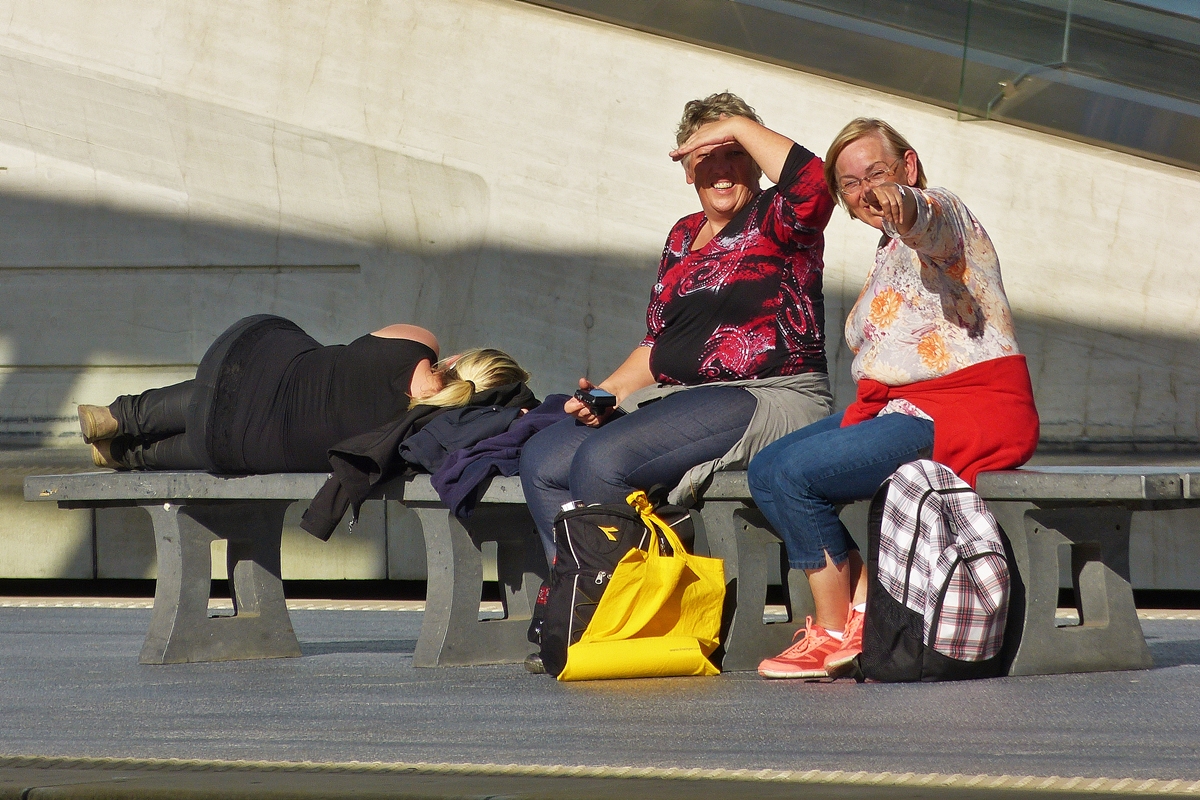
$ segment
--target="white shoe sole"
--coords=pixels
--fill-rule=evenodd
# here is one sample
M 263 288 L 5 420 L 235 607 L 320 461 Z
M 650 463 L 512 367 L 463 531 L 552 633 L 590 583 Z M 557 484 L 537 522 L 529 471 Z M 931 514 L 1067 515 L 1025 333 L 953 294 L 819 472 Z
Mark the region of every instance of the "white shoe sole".
M 831 673 L 836 670 L 851 666 L 859 656 L 860 652 L 856 654 L 840 658 L 836 660 L 826 660 L 825 667 L 826 672 Z
M 757 673 L 762 677 L 772 679 L 790 679 L 821 678 L 828 677 L 828 673 L 825 669 L 817 670 L 792 670 L 786 671 L 760 667 Z

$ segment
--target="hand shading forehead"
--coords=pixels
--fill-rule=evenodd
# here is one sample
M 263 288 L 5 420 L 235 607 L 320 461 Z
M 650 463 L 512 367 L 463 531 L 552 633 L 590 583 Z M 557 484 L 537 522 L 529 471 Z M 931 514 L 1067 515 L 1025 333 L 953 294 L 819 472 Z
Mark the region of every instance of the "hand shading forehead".
M 725 159 L 741 157 L 749 158 L 748 153 L 742 145 L 736 142 L 728 142 L 698 149 L 693 155 L 697 161 L 704 160 L 710 157 L 727 158 Z

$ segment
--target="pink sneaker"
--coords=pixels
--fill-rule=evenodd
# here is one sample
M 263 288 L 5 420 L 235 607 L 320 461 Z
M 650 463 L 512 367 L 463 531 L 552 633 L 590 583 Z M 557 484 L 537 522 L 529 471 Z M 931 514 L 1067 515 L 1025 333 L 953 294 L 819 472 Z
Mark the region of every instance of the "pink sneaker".
M 853 671 L 856 660 L 862 651 L 864 613 L 851 609 L 847 621 L 842 642 L 836 650 L 828 655 L 823 665 L 828 676 L 835 678 L 843 676 Z
M 798 631 L 792 645 L 776 657 L 763 660 L 758 667 L 758 675 L 767 678 L 816 678 L 827 677 L 825 666 L 826 658 L 840 648 L 842 643 L 831 637 L 825 629 L 815 624 L 811 616 L 806 618 L 805 628 Z

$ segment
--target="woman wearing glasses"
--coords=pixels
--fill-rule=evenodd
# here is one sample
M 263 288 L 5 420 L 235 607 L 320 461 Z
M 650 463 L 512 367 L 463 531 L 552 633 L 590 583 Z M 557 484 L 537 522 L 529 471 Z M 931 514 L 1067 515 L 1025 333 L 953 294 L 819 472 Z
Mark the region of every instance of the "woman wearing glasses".
M 759 665 L 760 675 L 771 678 L 836 677 L 851 671 L 861 648 L 867 581 L 861 557 L 837 514 L 837 505 L 869 497 L 903 463 L 929 457 L 948 466 L 973 486 L 978 472 L 1018 467 L 1033 454 L 1040 429 L 1025 359 L 1019 352 L 996 253 L 985 230 L 957 196 L 941 188 L 928 189 L 920 158 L 905 138 L 883 120 L 858 118 L 845 127 L 829 148 L 823 171 L 830 190 L 853 217 L 883 232 L 871 273 L 845 324 L 846 339 L 855 356 L 851 371 L 857 382 L 857 398 L 845 411 L 790 434 L 763 449 L 748 467 L 753 498 L 784 541 L 791 567 L 807 571 L 815 603 L 815 616 L 790 648 Z

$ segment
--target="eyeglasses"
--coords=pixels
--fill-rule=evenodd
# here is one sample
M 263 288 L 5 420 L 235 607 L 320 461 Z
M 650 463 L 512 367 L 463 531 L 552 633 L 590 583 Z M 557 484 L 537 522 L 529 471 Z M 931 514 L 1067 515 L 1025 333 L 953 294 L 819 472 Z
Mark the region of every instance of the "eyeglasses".
M 846 178 L 839 181 L 839 187 L 842 195 L 851 195 L 861 190 L 864 184 L 869 187 L 876 187 L 887 181 L 903 160 L 899 159 L 890 165 L 880 162 L 873 163 L 864 178 Z

